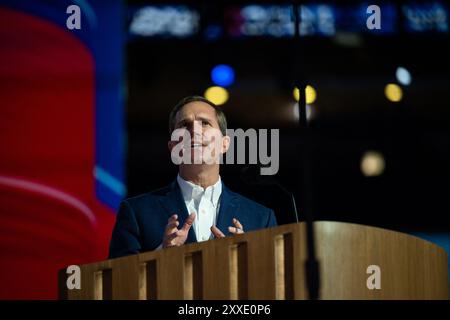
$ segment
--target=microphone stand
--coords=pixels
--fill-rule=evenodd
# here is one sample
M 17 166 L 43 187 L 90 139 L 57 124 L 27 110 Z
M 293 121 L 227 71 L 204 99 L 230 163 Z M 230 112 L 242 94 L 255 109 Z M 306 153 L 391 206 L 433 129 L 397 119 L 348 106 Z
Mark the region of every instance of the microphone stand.
M 307 256 L 305 264 L 307 287 L 309 295 L 309 299 L 314 300 L 319 299 L 320 282 L 319 269 L 319 263 L 316 257 L 312 207 L 311 174 L 311 159 L 310 155 L 311 151 L 311 134 L 308 125 L 306 111 L 306 90 L 305 77 L 300 75 L 300 68 L 298 59 L 301 57 L 300 22 L 301 24 L 301 7 L 298 0 L 293 0 L 293 9 L 295 29 L 294 30 L 294 38 L 293 42 L 294 46 L 294 67 L 295 85 L 299 90 L 299 123 L 300 127 L 299 132 L 299 139 L 303 135 L 303 146 L 301 154 L 301 183 L 303 190 L 303 199 L 302 203 L 304 216 L 305 216 L 306 232 Z

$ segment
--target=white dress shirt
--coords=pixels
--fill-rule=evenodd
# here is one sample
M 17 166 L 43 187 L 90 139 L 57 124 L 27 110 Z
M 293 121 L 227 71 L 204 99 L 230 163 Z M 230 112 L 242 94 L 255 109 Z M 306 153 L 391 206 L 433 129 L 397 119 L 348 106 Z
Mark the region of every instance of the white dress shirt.
M 216 224 L 217 217 L 220 205 L 220 198 L 222 190 L 222 185 L 220 175 L 217 182 L 213 185 L 206 188 L 206 189 L 191 182 L 185 180 L 178 174 L 177 179 L 188 213 L 188 214 L 195 213 L 196 217 L 193 226 L 198 242 L 210 240 L 213 236 L 210 227 Z

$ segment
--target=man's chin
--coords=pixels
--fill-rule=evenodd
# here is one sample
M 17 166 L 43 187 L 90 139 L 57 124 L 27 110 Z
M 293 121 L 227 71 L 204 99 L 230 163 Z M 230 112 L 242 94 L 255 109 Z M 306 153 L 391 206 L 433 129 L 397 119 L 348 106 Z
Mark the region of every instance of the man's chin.
M 204 166 L 219 165 L 221 161 L 212 159 L 211 160 L 205 159 L 190 159 L 192 160 L 188 163 L 182 163 L 183 166 Z

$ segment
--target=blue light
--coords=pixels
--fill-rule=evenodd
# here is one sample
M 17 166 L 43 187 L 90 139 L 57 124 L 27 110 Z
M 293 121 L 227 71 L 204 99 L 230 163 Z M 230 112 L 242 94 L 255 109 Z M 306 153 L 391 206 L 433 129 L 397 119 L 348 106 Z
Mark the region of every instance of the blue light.
M 227 65 L 217 65 L 212 69 L 211 74 L 212 81 L 218 86 L 227 87 L 233 84 L 235 76 L 233 68 Z

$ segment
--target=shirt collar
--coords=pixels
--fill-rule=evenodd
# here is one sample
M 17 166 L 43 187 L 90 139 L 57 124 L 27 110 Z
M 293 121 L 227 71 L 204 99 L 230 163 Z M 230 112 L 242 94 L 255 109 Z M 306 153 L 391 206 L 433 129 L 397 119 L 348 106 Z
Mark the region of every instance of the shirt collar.
M 213 206 L 217 207 L 222 190 L 222 184 L 220 175 L 218 181 L 214 185 L 210 186 L 205 189 L 204 188 L 189 181 L 184 180 L 178 173 L 177 180 L 178 184 L 181 190 L 181 192 L 185 201 L 189 201 L 193 200 L 196 201 L 200 201 L 202 197 L 204 197 L 212 202 Z

